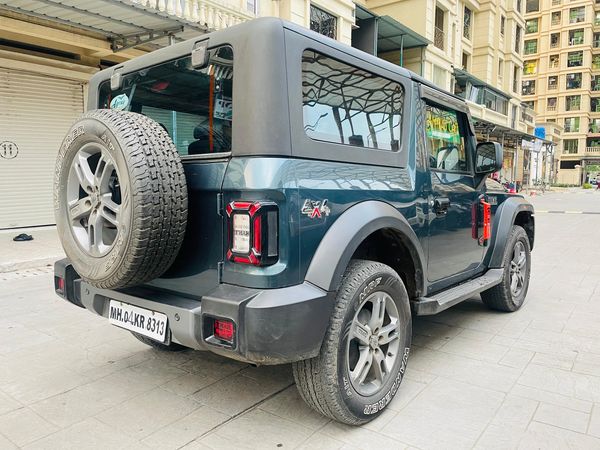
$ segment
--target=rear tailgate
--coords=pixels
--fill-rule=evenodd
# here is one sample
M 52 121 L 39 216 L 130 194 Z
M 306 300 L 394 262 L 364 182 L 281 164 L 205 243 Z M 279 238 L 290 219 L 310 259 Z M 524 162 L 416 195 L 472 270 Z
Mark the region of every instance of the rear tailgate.
M 188 189 L 188 220 L 185 237 L 180 251 L 173 265 L 162 277 L 150 282 L 147 286 L 153 286 L 183 294 L 198 297 L 204 295 L 219 285 L 218 266 L 223 260 L 223 218 L 220 214 L 218 196 L 220 194 L 228 160 L 212 160 L 204 161 L 188 161 L 184 163 Z

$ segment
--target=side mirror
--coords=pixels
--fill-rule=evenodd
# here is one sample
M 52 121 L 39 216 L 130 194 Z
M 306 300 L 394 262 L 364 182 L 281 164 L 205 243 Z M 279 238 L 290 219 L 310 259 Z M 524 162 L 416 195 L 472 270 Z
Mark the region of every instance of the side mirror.
M 490 174 L 501 170 L 503 163 L 503 152 L 502 145 L 496 142 L 487 142 L 478 144 L 476 148 L 475 171 L 478 174 Z

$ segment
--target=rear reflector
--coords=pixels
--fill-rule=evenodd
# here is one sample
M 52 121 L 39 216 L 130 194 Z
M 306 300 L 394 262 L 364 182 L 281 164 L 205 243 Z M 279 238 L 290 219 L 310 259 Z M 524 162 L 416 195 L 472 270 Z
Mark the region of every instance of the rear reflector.
M 230 343 L 233 342 L 234 336 L 234 326 L 233 322 L 229 320 L 219 319 L 214 319 L 214 336 L 219 339 Z

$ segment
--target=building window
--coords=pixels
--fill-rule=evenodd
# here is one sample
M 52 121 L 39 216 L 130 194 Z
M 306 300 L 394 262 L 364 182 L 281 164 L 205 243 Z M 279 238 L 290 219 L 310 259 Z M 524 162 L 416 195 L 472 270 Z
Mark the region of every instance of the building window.
M 600 24 L 600 11 L 598 11 L 595 13 L 594 24 L 595 26 L 599 26 Z
M 582 82 L 582 73 L 572 73 L 566 75 L 566 89 L 577 89 L 581 88 Z
M 535 101 L 531 100 L 532 101 L 527 101 L 522 103 L 524 107 L 528 108 L 535 111 Z
M 577 95 L 573 96 L 566 96 L 565 101 L 565 107 L 566 111 L 576 111 L 580 110 L 581 102 L 581 97 L 580 95 Z
M 552 6 L 557 6 L 561 4 L 561 0 L 552 0 Z
M 559 26 L 561 23 L 561 11 L 555 11 L 557 12 L 552 12 L 551 17 L 551 25 L 554 26 Z
M 302 55 L 302 85 L 304 130 L 311 139 L 359 147 L 393 151 L 399 151 L 402 138 L 402 117 L 404 102 L 404 89 L 402 85 L 356 67 L 348 65 L 312 50 L 305 50 Z
M 560 64 L 560 55 L 558 54 L 554 54 L 556 55 L 550 55 L 549 60 L 549 67 L 552 68 L 559 68 Z
M 468 53 L 464 52 L 462 54 L 462 66 L 463 70 L 469 71 L 469 66 L 470 56 Z
M 591 112 L 600 112 L 600 97 L 593 97 L 590 99 L 590 103 L 591 107 L 590 108 Z
M 527 0 L 526 5 L 526 13 L 536 12 L 539 11 L 539 0 Z
M 585 6 L 580 6 L 582 7 L 571 8 L 569 11 L 569 23 L 573 24 L 574 23 L 580 23 L 585 21 Z
M 557 97 L 551 97 L 547 98 L 547 108 L 545 108 L 549 111 L 556 111 L 557 105 Z
M 258 7 L 258 0 L 246 0 L 246 6 L 248 11 L 256 15 L 258 15 L 259 12 Z
M 559 47 L 560 43 L 560 33 L 552 33 L 550 36 L 550 46 L 551 48 L 555 48 Z
M 538 26 L 539 20 L 540 19 L 537 18 L 533 19 L 529 19 L 526 21 L 525 32 L 526 34 L 537 33 L 538 31 Z
M 522 95 L 534 95 L 535 93 L 535 80 L 524 80 L 522 83 Z
M 537 71 L 538 60 L 528 60 L 524 62 L 523 70 L 523 74 L 526 75 L 534 75 L 538 72 Z
M 442 68 L 434 64 L 433 69 L 433 75 L 432 80 L 435 85 L 444 89 L 447 89 L 447 71 Z
M 563 154 L 577 154 L 578 152 L 578 146 L 579 140 L 577 139 L 564 139 L 563 142 Z
M 579 132 L 580 122 L 580 118 L 578 117 L 570 117 L 564 119 L 564 132 L 568 133 L 572 133 Z
M 517 65 L 513 66 L 513 76 L 512 81 L 513 79 L 513 84 L 512 88 L 513 92 L 518 93 L 519 83 L 519 71 L 520 69 Z
M 498 65 L 498 78 L 500 81 L 503 77 L 504 71 L 504 60 L 501 58 L 499 58 Z
M 583 65 L 583 51 L 578 51 L 576 52 L 569 52 L 568 55 L 567 67 L 578 67 Z
M 336 40 L 337 34 L 337 18 L 331 14 L 311 4 L 310 7 L 310 29 L 316 32 L 329 37 Z
M 524 54 L 527 55 L 537 53 L 538 40 L 536 39 L 532 39 L 530 40 L 526 40 L 524 44 Z
M 591 82 L 591 90 L 594 91 L 600 91 L 600 75 L 592 75 Z
M 516 27 L 515 40 L 515 51 L 516 53 L 520 53 L 521 51 L 521 37 L 522 31 L 521 27 L 517 25 Z M 536 43 L 536 48 L 537 46 L 537 41 Z
M 505 32 L 505 28 L 506 20 L 505 16 L 502 15 L 500 21 L 500 32 L 501 36 L 504 36 Z
M 548 79 L 548 90 L 553 90 L 558 88 L 558 76 L 549 76 Z
M 591 119 L 589 123 L 588 132 L 588 133 L 592 133 L 596 134 L 600 133 L 600 119 L 596 119 Z
M 600 33 L 596 32 L 593 35 L 593 47 L 596 48 L 600 48 Z
M 572 46 L 576 45 L 580 45 L 584 43 L 584 30 L 582 29 L 578 29 L 574 30 L 570 30 L 569 33 L 569 45 Z
M 592 55 L 592 69 L 600 69 L 600 55 Z
M 464 8 L 464 12 L 463 35 L 465 38 L 471 40 L 471 32 L 472 24 L 473 12 L 469 8 L 465 6 Z
M 436 6 L 435 11 L 434 37 L 434 44 L 438 49 L 444 50 L 445 38 L 445 33 L 444 29 L 445 21 L 445 17 L 444 11 L 440 8 Z

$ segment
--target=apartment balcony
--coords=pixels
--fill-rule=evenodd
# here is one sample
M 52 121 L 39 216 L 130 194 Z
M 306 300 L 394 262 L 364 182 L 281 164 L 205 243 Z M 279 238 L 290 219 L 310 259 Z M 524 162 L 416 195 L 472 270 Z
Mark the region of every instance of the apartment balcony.
M 256 14 L 248 10 L 246 0 L 138 0 L 132 0 L 133 2 L 145 8 L 150 8 L 164 14 L 177 17 L 184 20 L 204 25 L 210 30 L 218 30 L 224 28 L 255 18 Z
M 586 147 L 585 150 L 585 155 L 596 156 L 600 156 L 600 146 L 595 146 L 593 147 Z

